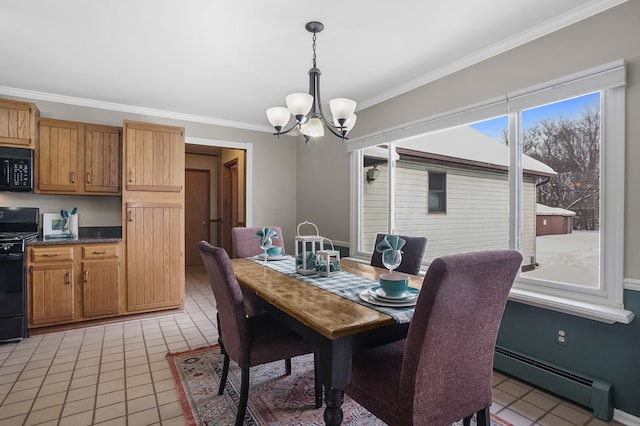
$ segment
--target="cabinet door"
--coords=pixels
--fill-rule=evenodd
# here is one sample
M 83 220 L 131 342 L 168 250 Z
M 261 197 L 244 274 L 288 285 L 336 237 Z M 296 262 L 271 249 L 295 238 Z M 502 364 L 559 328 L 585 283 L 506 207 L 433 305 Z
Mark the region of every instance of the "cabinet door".
M 50 324 L 70 321 L 74 319 L 74 294 L 73 265 L 70 261 L 69 263 L 61 263 L 41 265 L 33 265 L 30 269 L 31 273 L 30 286 L 29 290 L 31 303 L 30 320 L 31 324 L 38 325 Z
M 0 100 L 0 145 L 4 145 L 33 148 L 36 129 L 35 121 L 38 114 L 37 109 L 34 104 L 20 102 Z
M 125 152 L 125 182 L 126 190 L 133 191 L 182 192 L 184 177 L 184 133 L 182 128 L 124 121 Z
M 120 128 L 107 126 L 87 125 L 85 133 L 85 191 L 92 193 L 119 193 L 121 172 L 120 164 L 121 132 Z
M 127 305 L 128 311 L 142 311 L 182 306 L 184 297 L 184 264 L 182 243 L 183 216 L 181 203 L 127 203 L 126 207 Z
M 42 119 L 40 123 L 40 129 L 39 148 L 37 152 L 38 161 L 37 187 L 38 192 L 61 192 L 70 193 L 77 192 L 79 175 L 78 166 L 78 150 L 80 134 L 79 129 L 79 123 L 68 122 L 48 119 Z
M 121 312 L 120 293 L 120 276 L 119 263 L 116 259 L 112 261 L 83 262 L 82 272 L 83 302 L 83 313 L 84 317 L 94 317 L 101 316 L 116 315 Z

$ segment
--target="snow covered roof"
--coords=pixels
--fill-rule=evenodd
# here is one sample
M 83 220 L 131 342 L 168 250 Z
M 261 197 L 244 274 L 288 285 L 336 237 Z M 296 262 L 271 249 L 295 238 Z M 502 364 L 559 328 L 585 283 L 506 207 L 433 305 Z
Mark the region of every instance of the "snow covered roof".
M 453 162 L 457 159 L 486 167 L 507 168 L 509 163 L 509 150 L 506 145 L 469 126 L 461 126 L 397 141 L 397 148 L 402 148 L 446 158 Z M 549 176 L 558 174 L 551 167 L 527 155 L 523 155 L 523 169 L 530 173 Z M 364 155 L 368 155 L 371 148 L 367 148 Z
M 565 209 L 558 207 L 552 207 L 545 205 L 537 203 L 536 206 L 536 215 L 543 215 L 550 216 L 548 215 L 569 216 L 574 216 L 577 214 L 570 210 Z

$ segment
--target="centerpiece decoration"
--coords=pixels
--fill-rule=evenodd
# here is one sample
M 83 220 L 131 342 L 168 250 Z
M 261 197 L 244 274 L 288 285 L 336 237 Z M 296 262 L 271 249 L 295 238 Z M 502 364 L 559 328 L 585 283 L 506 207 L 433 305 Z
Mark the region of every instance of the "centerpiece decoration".
M 324 237 L 320 236 L 316 225 L 307 221 L 305 221 L 297 225 L 297 234 L 295 238 L 295 252 L 296 272 L 304 275 L 316 274 L 317 260 L 316 250 L 323 251 L 324 249 L 323 243 Z M 300 235 L 300 228 L 304 225 L 309 225 L 315 227 L 315 234 L 309 235 Z
M 337 274 L 341 270 L 340 265 L 340 252 L 335 249 L 331 240 L 327 238 L 325 238 L 331 245 L 331 250 L 318 250 L 316 253 L 316 268 L 318 275 L 325 276 L 331 276 Z

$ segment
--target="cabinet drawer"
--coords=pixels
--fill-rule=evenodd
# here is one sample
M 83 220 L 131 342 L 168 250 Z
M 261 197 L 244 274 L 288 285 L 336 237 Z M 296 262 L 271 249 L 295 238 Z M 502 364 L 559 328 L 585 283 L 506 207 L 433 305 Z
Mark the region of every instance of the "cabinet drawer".
M 67 246 L 43 247 L 30 247 L 31 257 L 31 262 L 52 262 L 73 260 L 73 248 L 72 244 Z
M 82 247 L 82 258 L 86 260 L 87 259 L 94 259 L 117 258 L 119 255 L 119 244 L 97 244 L 95 245 L 88 245 Z

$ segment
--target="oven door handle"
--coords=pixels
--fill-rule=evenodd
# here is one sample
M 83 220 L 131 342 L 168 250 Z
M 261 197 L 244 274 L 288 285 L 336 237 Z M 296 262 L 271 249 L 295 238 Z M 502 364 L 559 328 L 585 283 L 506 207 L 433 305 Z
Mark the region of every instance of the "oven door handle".
M 6 261 L 10 261 L 21 260 L 24 254 L 20 253 L 2 254 L 0 252 L 0 262 Z
M 9 160 L 2 160 L 1 163 L 2 168 L 2 172 L 0 176 L 0 185 L 5 186 L 10 186 L 10 164 Z

